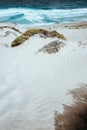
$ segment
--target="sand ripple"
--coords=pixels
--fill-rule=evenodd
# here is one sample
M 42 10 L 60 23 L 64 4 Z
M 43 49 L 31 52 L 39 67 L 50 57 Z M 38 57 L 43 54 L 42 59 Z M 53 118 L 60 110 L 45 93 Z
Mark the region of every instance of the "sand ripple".
M 70 88 L 71 89 L 76 88 L 76 87 L 79 82 L 86 82 L 87 80 L 87 75 L 86 71 L 87 63 L 86 56 L 87 58 L 87 51 L 84 51 L 80 49 L 75 52 L 73 50 L 73 44 L 68 43 L 70 44 L 68 45 L 67 45 L 63 48 L 60 50 L 58 54 L 57 53 L 52 55 L 42 54 L 40 53 L 36 55 L 35 56 L 36 50 L 33 56 L 31 53 L 31 45 L 29 48 L 27 45 L 20 48 L 17 48 L 17 50 L 9 50 L 9 54 L 6 49 L 5 54 L 1 54 L 3 58 L 0 58 L 0 68 L 5 68 L 5 71 L 0 71 L 2 72 L 2 76 L 0 76 L 0 130 L 53 130 L 54 128 L 53 123 L 54 125 L 54 111 L 57 111 L 62 113 L 64 111 L 63 107 L 63 103 L 68 105 L 73 103 L 73 99 L 70 95 L 66 95 Z M 7 57 L 9 57 L 8 59 L 7 61 Z M 38 47 L 37 50 L 39 49 Z

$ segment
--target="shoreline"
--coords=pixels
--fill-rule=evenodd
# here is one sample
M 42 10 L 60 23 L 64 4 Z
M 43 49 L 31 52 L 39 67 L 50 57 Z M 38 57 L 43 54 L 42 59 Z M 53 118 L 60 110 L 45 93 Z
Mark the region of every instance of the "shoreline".
M 0 22 L 0 25 L 15 25 L 13 26 L 18 25 L 20 25 L 18 26 L 25 27 L 23 26 L 27 27 L 25 26 L 29 27 L 46 27 L 55 26 L 56 25 L 60 27 L 61 26 L 65 27 L 66 26 L 77 26 L 78 24 L 78 26 L 82 25 L 87 27 L 87 21 L 76 21 L 78 22 L 74 22 L 64 23 L 58 23 L 60 24 L 55 23 L 50 25 L 49 24 L 45 25 L 33 25 L 35 26 L 31 25 L 33 26 L 29 25 L 29 26 L 27 24 L 23 25 L 24 24 L 19 24 L 12 22 L 14 23 L 6 22 Z

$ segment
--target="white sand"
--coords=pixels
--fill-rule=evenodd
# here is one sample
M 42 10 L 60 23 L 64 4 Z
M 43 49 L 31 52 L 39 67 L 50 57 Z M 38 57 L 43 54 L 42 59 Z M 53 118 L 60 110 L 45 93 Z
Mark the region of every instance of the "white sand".
M 54 130 L 54 112 L 57 111 L 62 113 L 64 111 L 63 108 L 63 104 L 73 104 L 74 102 L 71 96 L 66 94 L 68 93 L 68 92 L 74 88 L 80 87 L 78 85 L 78 84 L 83 83 L 87 83 L 87 45 L 83 45 L 79 46 L 79 41 L 81 41 L 87 43 L 87 28 L 83 29 L 72 29 L 61 27 L 56 27 L 56 29 L 53 25 L 52 29 L 55 29 L 66 36 L 67 37 L 66 46 L 59 51 L 59 52 L 55 54 L 37 53 L 37 51 L 45 45 L 52 41 L 56 40 L 56 38 L 49 38 L 45 39 L 40 37 L 36 35 L 32 37 L 23 44 L 17 47 L 13 48 L 3 46 L 3 44 L 7 44 L 9 47 L 11 42 L 16 37 L 11 32 L 8 37 L 4 37 L 0 36 L 0 130 Z M 0 30 L 0 35 L 4 35 L 6 31 L 6 29 L 2 29 L 4 30 Z M 17 36 L 21 35 L 16 32 Z M 23 28 L 20 29 L 23 30 Z

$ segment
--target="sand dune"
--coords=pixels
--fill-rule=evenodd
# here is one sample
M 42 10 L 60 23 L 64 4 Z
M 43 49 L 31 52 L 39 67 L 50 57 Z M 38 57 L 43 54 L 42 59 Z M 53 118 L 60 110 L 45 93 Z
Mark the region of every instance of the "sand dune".
M 44 52 L 37 53 L 37 51 L 49 43 L 50 43 L 56 40 L 62 40 L 55 38 L 48 38 L 40 37 L 39 35 L 35 35 L 30 38 L 30 39 L 25 41 L 25 43 L 17 47 L 13 48 L 10 47 L 11 43 L 16 37 L 20 35 L 18 32 L 15 32 L 17 36 L 11 36 L 14 34 L 10 33 L 8 36 L 0 38 L 0 74 L 0 130 L 53 130 L 55 129 L 54 122 L 55 122 L 54 115 L 55 111 L 57 111 L 62 114 L 65 110 L 63 106 L 63 104 L 68 105 L 73 105 L 75 101 L 75 100 L 71 94 L 67 95 L 68 92 L 76 88 L 79 88 L 78 84 L 81 83 L 87 83 L 87 46 L 82 44 L 79 47 L 79 42 L 86 43 L 87 43 L 87 28 L 83 29 L 82 28 L 76 29 L 70 29 L 62 26 L 60 27 L 56 27 L 55 29 L 66 36 L 67 37 L 67 41 L 65 41 L 66 46 L 65 46 L 58 51 L 58 53 L 52 54 L 42 53 Z M 1 35 L 3 31 L 3 37 L 6 31 L 6 27 L 5 30 L 0 30 Z M 26 28 L 20 27 L 22 28 L 18 30 L 24 30 L 25 32 Z M 6 45 L 7 43 L 8 47 L 2 46 L 4 42 Z M 49 29 L 50 31 L 50 26 Z M 8 39 L 9 36 L 9 41 Z

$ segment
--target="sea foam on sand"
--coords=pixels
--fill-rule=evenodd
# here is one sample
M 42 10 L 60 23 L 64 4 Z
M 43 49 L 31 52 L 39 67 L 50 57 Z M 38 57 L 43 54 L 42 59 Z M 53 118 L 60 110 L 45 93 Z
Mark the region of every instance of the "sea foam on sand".
M 78 28 L 59 26 L 55 25 L 50 27 L 44 27 L 52 30 L 56 30 L 61 33 L 65 35 L 67 39 L 65 42 L 66 45 L 62 48 L 61 48 L 59 52 L 54 54 L 49 54 L 41 52 L 37 53 L 39 49 L 40 49 L 45 45 L 57 39 L 55 38 L 47 38 L 41 37 L 37 35 L 32 36 L 30 39 L 25 41 L 22 45 L 12 48 L 10 47 L 11 43 L 16 37 L 20 35 L 19 33 L 13 30 L 9 29 L 0 29 L 0 85 L 0 130 L 54 130 L 54 116 L 55 110 L 62 114 L 64 111 L 63 104 L 70 105 L 74 105 L 74 100 L 72 96 L 67 94 L 69 91 L 79 87 L 78 84 L 83 83 L 87 83 L 87 31 L 87 27 L 83 28 Z M 5 36 L 7 31 L 10 31 L 9 35 Z M 22 26 L 19 30 L 23 30 Z M 26 29 L 24 27 L 24 32 Z

